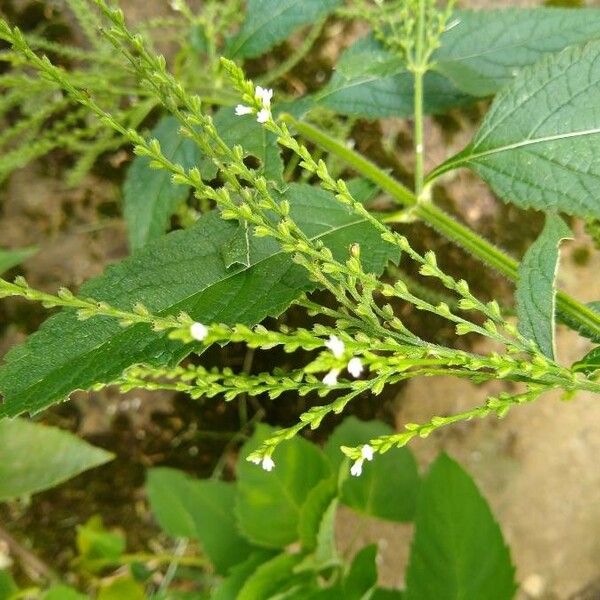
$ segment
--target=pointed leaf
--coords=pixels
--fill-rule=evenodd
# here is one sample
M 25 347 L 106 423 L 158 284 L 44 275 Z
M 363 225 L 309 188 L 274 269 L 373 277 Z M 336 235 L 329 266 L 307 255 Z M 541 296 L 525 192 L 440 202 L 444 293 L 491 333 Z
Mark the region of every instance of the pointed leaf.
M 220 251 L 235 233 L 237 225 L 220 219 L 214 212 L 200 218 L 195 226 L 187 230 L 173 232 L 148 245 L 133 256 L 107 269 L 104 275 L 87 282 L 78 293 L 129 310 L 139 301 L 155 313 L 176 314 L 184 310 L 194 318 L 205 323 L 217 322 L 255 324 L 266 317 L 279 315 L 302 293 L 315 287 L 304 270 L 271 239 L 251 238 L 251 265 L 226 268 Z M 64 310 L 49 319 L 23 345 L 12 350 L 0 370 L 0 390 L 5 396 L 5 403 L 0 406 L 0 415 L 15 415 L 28 411 L 39 411 L 79 389 L 88 389 L 96 384 L 113 382 L 129 365 L 141 363 L 155 366 L 174 365 L 192 350 L 143 325 L 123 328 L 112 318 L 96 317 L 81 323 L 73 310 Z M 397 250 L 382 240 L 377 229 L 352 213 L 331 195 L 309 186 L 295 184 L 286 189 L 285 197 L 290 203 L 292 217 L 309 237 L 322 240 L 338 258 L 346 257 L 350 244 L 360 240 L 366 270 L 380 273 L 389 260 L 398 260 Z
M 218 573 L 224 574 L 233 566 L 243 561 L 250 553 L 252 549 L 245 539 L 239 534 L 234 515 L 236 488 L 234 484 L 216 480 L 196 480 L 177 470 L 166 468 L 155 468 L 148 471 L 147 491 L 152 511 L 164 531 L 174 537 L 186 537 L 200 541 L 204 551 L 215 567 Z
M 587 374 L 591 374 L 599 370 L 600 370 L 600 347 L 597 347 L 592 350 L 583 358 L 575 363 L 571 368 L 576 372 L 582 372 Z
M 227 55 L 236 58 L 250 58 L 257 57 L 288 37 L 296 28 L 315 21 L 325 16 L 340 4 L 342 0 L 303 0 L 299 2 L 295 0 L 248 0 L 246 18 L 239 33 L 230 41 L 227 47 Z
M 467 473 L 446 455 L 442 455 L 433 464 L 422 486 L 415 523 L 416 527 L 406 577 L 407 583 L 406 600 L 450 600 L 465 599 L 510 600 L 515 594 L 514 568 L 500 530 L 486 502 Z
M 54 428 L 20 419 L 1 419 L 0 424 L 0 502 L 35 493 L 55 486 L 87 470 L 103 464 L 113 459 L 113 455 L 99 448 L 94 447 L 70 433 Z
M 570 328 L 578 332 L 582 336 L 589 339 L 595 343 L 600 343 L 600 337 L 595 330 L 586 328 L 580 321 L 576 321 L 559 311 L 558 315 L 561 321 Z M 600 301 L 596 301 L 587 304 L 587 308 L 592 311 L 600 314 Z
M 257 545 L 274 548 L 282 548 L 289 544 L 299 540 L 299 526 L 301 510 L 314 486 L 331 475 L 331 470 L 321 451 L 314 445 L 301 438 L 297 437 L 280 445 L 274 456 L 276 467 L 270 472 L 266 472 L 260 466 L 247 462 L 246 457 L 266 439 L 273 431 L 265 426 L 260 426 L 252 437 L 241 450 L 237 468 L 239 493 L 236 499 L 236 512 L 240 530 L 247 539 Z
M 466 149 L 443 164 L 428 177 L 429 182 L 448 170 L 460 167 L 469 167 L 478 173 L 502 199 L 522 207 L 531 207 L 546 211 L 558 210 L 582 217 L 600 217 L 600 201 L 596 192 L 600 181 L 600 163 L 597 150 L 600 140 L 600 40 L 581 47 L 571 47 L 556 55 L 548 56 L 532 67 L 524 69 L 509 87 L 498 95 L 473 141 Z
M 27 259 L 35 254 L 39 250 L 33 246 L 29 248 L 24 248 L 12 250 L 8 250 L 0 248 L 0 275 L 12 268 L 20 264 Z
M 304 550 L 309 551 L 314 550 L 317 545 L 317 538 L 325 513 L 330 505 L 337 495 L 337 485 L 336 478 L 332 476 L 319 482 L 308 494 L 307 498 L 300 510 L 298 529 L 300 541 Z
M 246 582 L 254 573 L 259 566 L 270 560 L 274 557 L 274 553 L 264 550 L 260 550 L 253 553 L 243 562 L 232 567 L 226 579 L 216 588 L 211 593 L 210 600 L 237 600 L 240 591 Z
M 555 352 L 555 311 L 556 297 L 555 280 L 558 267 L 559 252 L 558 248 L 561 241 L 572 237 L 572 234 L 565 222 L 558 215 L 548 214 L 545 225 L 541 234 L 528 250 L 519 266 L 519 279 L 516 292 L 517 310 L 519 325 L 519 330 L 523 336 L 536 342 L 541 351 L 549 358 L 553 360 Z
M 377 583 L 378 575 L 376 562 L 378 550 L 377 544 L 372 544 L 361 549 L 354 558 L 351 565 L 350 570 L 343 583 L 344 593 L 344 597 L 348 600 L 362 600 L 366 595 Z

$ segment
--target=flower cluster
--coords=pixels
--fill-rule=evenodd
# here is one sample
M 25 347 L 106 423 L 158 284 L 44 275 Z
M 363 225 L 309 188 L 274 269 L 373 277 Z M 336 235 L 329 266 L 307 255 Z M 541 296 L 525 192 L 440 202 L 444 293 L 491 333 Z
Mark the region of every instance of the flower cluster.
M 235 109 L 235 115 L 240 116 L 256 113 L 257 121 L 262 124 L 265 123 L 271 119 L 271 102 L 273 95 L 273 90 L 257 86 L 255 90 L 255 99 L 257 104 L 260 108 L 253 107 L 241 104 L 238 104 Z
M 269 472 L 275 467 L 275 463 L 271 457 L 272 456 L 265 455 L 262 459 L 258 457 L 249 459 L 251 462 L 256 465 L 260 464 L 265 471 Z
M 338 337 L 334 335 L 331 335 L 325 345 L 332 353 L 337 360 L 343 358 L 346 352 L 346 348 L 344 342 Z M 352 357 L 348 363 L 346 368 L 351 375 L 356 378 L 360 377 L 364 369 L 361 359 L 357 357 Z M 338 377 L 341 372 L 340 368 L 334 368 L 327 373 L 323 379 L 323 383 L 328 386 L 335 386 L 338 382 Z
M 373 461 L 374 451 L 373 447 L 368 444 L 364 444 L 361 449 L 361 457 L 355 461 L 350 470 L 352 476 L 359 476 L 362 474 L 362 470 L 363 464 L 365 460 L 369 461 Z

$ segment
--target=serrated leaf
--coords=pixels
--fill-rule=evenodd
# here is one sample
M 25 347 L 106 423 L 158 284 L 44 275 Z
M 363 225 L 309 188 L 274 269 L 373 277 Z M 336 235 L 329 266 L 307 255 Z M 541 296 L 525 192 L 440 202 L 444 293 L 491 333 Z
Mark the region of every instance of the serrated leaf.
M 169 220 L 176 210 L 188 198 L 190 187 L 172 183 L 170 173 L 164 170 L 151 169 L 149 157 L 137 156 L 128 170 L 123 189 L 123 208 L 128 234 L 130 248 L 134 251 L 140 248 L 150 241 L 164 234 L 167 229 Z M 158 140 L 161 146 L 161 150 L 165 157 L 187 169 L 197 165 L 200 159 L 200 153 L 195 143 L 179 133 L 180 122 L 172 116 L 162 117 L 149 136 Z
M 224 574 L 233 566 L 243 561 L 250 553 L 252 548 L 238 532 L 234 516 L 236 488 L 234 484 L 216 480 L 196 480 L 177 470 L 166 468 L 149 469 L 146 488 L 152 512 L 164 531 L 174 537 L 185 537 L 200 541 L 204 552 L 214 565 L 218 573 Z
M 323 571 L 339 564 L 340 560 L 338 555 L 335 536 L 335 522 L 339 503 L 336 497 L 329 502 L 324 511 L 319 522 L 313 552 L 304 559 L 296 568 L 296 572 L 300 572 L 311 571 L 317 573 Z
M 597 150 L 600 138 L 600 42 L 591 42 L 583 47 L 571 47 L 558 54 L 546 57 L 534 66 L 524 69 L 511 84 L 498 95 L 472 143 L 464 150 L 438 167 L 427 179 L 431 181 L 443 173 L 459 167 L 469 167 L 479 174 L 503 200 L 525 208 L 536 208 L 547 212 L 559 210 L 580 217 L 596 217 L 600 215 L 600 203 L 595 192 L 600 181 L 600 163 Z
M 432 466 L 422 485 L 415 523 L 416 527 L 406 576 L 407 586 L 405 594 L 406 600 L 454 600 L 459 599 L 511 600 L 515 594 L 514 568 L 500 530 L 486 502 L 469 476 L 460 466 L 446 455 L 441 455 Z
M 519 266 L 519 277 L 516 293 L 518 324 L 519 330 L 523 336 L 534 341 L 543 353 L 553 361 L 555 352 L 555 312 L 556 296 L 555 281 L 559 260 L 559 246 L 561 241 L 572 237 L 572 233 L 564 221 L 557 215 L 549 214 L 546 219 L 545 227 L 539 237 L 528 250 Z
M 282 548 L 289 544 L 299 540 L 299 524 L 301 510 L 311 490 L 322 480 L 331 476 L 331 470 L 323 454 L 317 447 L 301 438 L 296 437 L 281 444 L 274 456 L 276 466 L 269 474 L 258 466 L 247 461 L 246 457 L 266 439 L 274 431 L 262 424 L 241 450 L 237 468 L 238 482 L 238 494 L 236 500 L 236 512 L 239 528 L 243 535 L 254 544 L 270 548 Z
M 413 91 L 414 83 L 413 76 L 407 71 L 402 61 L 372 36 L 372 34 L 360 39 L 342 54 L 331 79 L 327 85 L 312 98 L 318 104 L 340 113 L 371 118 L 379 118 L 393 116 L 412 116 L 414 109 Z M 425 112 L 434 114 L 441 113 L 452 107 L 463 105 L 472 101 L 471 97 L 461 92 L 446 78 L 435 72 L 429 72 L 425 78 Z
M 348 475 L 349 465 L 344 463 L 344 457 L 340 450 L 340 446 L 359 446 L 366 443 L 373 438 L 394 433 L 390 427 L 379 421 L 360 421 L 354 417 L 349 417 L 335 429 L 325 445 L 324 450 L 334 469 L 346 469 L 346 477 L 341 485 L 340 498 L 342 503 L 361 513 L 386 520 L 402 522 L 411 521 L 414 515 L 419 485 L 419 477 L 416 463 L 412 454 L 408 448 L 396 448 L 382 455 L 376 455 L 372 462 L 365 462 L 361 477 L 352 477 Z
M 309 551 L 314 550 L 317 545 L 317 538 L 324 515 L 331 503 L 335 498 L 337 494 L 337 483 L 335 477 L 323 480 L 310 490 L 306 499 L 300 510 L 298 527 L 299 539 L 304 550 Z
M 58 485 L 83 472 L 112 460 L 114 456 L 102 449 L 94 447 L 70 433 L 56 428 L 34 423 L 21 419 L 2 419 L 0 423 L 0 502 L 35 493 Z
M 253 58 L 259 56 L 280 42 L 284 40 L 298 27 L 311 23 L 325 16 L 340 4 L 342 0 L 303 0 L 299 2 L 295 0 L 248 0 L 246 18 L 239 33 L 227 44 L 226 54 L 231 57 L 240 58 Z
M 572 369 L 576 372 L 582 372 L 587 374 L 591 374 L 596 371 L 600 370 L 600 347 L 596 347 L 588 353 L 585 357 L 573 364 Z
M 226 269 L 220 250 L 235 234 L 236 224 L 221 220 L 215 212 L 201 217 L 191 229 L 171 233 L 148 245 L 119 264 L 109 267 L 103 276 L 89 281 L 81 287 L 79 294 L 129 310 L 139 301 L 156 314 L 177 314 L 183 310 L 199 321 L 254 324 L 267 317 L 279 315 L 303 292 L 315 288 L 304 269 L 292 261 L 272 239 L 251 238 L 251 267 L 237 266 Z M 175 365 L 193 349 L 153 331 L 146 324 L 123 328 L 112 318 L 96 317 L 81 323 L 73 310 L 64 310 L 49 319 L 22 345 L 10 351 L 0 371 L 0 391 L 6 396 L 0 414 L 13 416 L 28 411 L 40 411 L 78 389 L 88 389 L 95 384 L 114 382 L 129 365 L 141 363 L 153 366 Z M 398 251 L 391 245 L 382 241 L 378 230 L 349 211 L 331 195 L 309 186 L 294 184 L 287 189 L 284 196 L 290 203 L 292 217 L 309 237 L 322 240 L 338 258 L 345 258 L 352 243 L 360 240 L 365 270 L 381 273 L 388 260 L 398 260 Z
M 595 330 L 586 328 L 580 321 L 576 321 L 569 316 L 559 311 L 558 316 L 562 322 L 570 328 L 578 332 L 582 336 L 596 343 L 600 343 L 600 337 Z M 586 304 L 587 308 L 594 312 L 600 314 L 600 301 L 597 301 Z
M 25 248 L 10 250 L 0 248 L 0 275 L 12 268 L 20 264 L 27 259 L 37 253 L 38 249 L 35 247 L 28 247 L 30 248 Z
M 473 96 L 486 96 L 494 94 L 511 82 L 521 69 L 538 61 L 546 54 L 560 51 L 569 46 L 600 38 L 600 9 L 570 9 L 541 7 L 532 9 L 510 8 L 506 9 L 473 11 L 467 10 L 457 11 L 450 20 L 451 25 L 441 38 L 441 46 L 434 55 L 435 69 L 447 77 L 462 91 Z

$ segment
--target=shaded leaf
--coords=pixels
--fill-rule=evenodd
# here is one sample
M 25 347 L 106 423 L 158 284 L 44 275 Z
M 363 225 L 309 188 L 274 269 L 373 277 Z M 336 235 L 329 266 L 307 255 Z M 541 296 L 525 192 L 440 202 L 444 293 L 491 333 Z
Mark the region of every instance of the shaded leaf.
M 43 596 L 43 600 L 87 600 L 89 597 L 85 595 L 81 594 L 76 590 L 70 587 L 62 585 L 56 585 L 47 590 Z
M 277 466 L 270 473 L 247 461 L 246 457 L 264 441 L 273 431 L 262 424 L 250 440 L 242 448 L 237 468 L 238 482 L 238 494 L 236 500 L 236 512 L 240 532 L 253 543 L 265 547 L 280 548 L 299 540 L 299 526 L 301 510 L 311 491 L 321 480 L 329 477 L 332 473 L 322 452 L 316 447 L 298 436 L 280 445 L 274 457 Z
M 588 353 L 585 357 L 573 364 L 572 369 L 576 372 L 582 372 L 587 374 L 591 374 L 596 371 L 600 370 L 600 347 L 596 347 Z
M 147 490 L 152 512 L 164 531 L 171 536 L 191 538 L 200 541 L 204 551 L 219 573 L 224 574 L 233 566 L 243 561 L 253 549 L 239 533 L 235 522 L 234 511 L 236 488 L 234 484 L 216 480 L 194 480 L 178 470 L 166 468 L 155 468 L 148 471 Z
M 106 529 L 100 516 L 97 515 L 92 517 L 83 525 L 77 526 L 77 533 L 76 542 L 79 555 L 78 561 L 82 568 L 92 573 L 100 571 L 105 567 L 106 561 L 118 563 L 119 559 L 124 552 L 126 547 L 126 541 L 122 534 L 116 531 L 110 531 Z
M 99 448 L 94 447 L 70 433 L 54 428 L 20 419 L 12 420 L 4 419 L 0 421 L 0 502 L 31 494 L 54 487 L 83 472 L 112 460 L 113 455 Z
M 546 219 L 545 226 L 541 234 L 528 250 L 519 266 L 519 278 L 516 292 L 517 310 L 519 325 L 519 330 L 523 336 L 536 342 L 541 351 L 550 359 L 554 359 L 555 349 L 555 309 L 556 299 L 555 280 L 558 267 L 559 251 L 560 242 L 564 239 L 571 238 L 572 234 L 565 222 L 557 215 L 549 214 Z
M 324 515 L 331 503 L 337 497 L 337 485 L 336 478 L 332 476 L 330 478 L 321 480 L 317 485 L 310 490 L 306 499 L 300 510 L 299 521 L 298 525 L 299 539 L 304 550 L 309 551 L 314 550 L 317 545 L 317 538 Z
M 252 238 L 250 244 L 251 267 L 225 267 L 220 249 L 235 235 L 236 223 L 222 221 L 215 212 L 201 217 L 191 229 L 171 233 L 148 245 L 131 257 L 107 269 L 104 276 L 88 281 L 78 293 L 129 311 L 138 301 L 157 314 L 177 314 L 182 311 L 205 323 L 217 322 L 255 324 L 266 317 L 279 315 L 302 293 L 315 287 L 304 270 L 270 238 Z M 96 384 L 114 382 L 129 365 L 141 363 L 153 366 L 175 365 L 194 348 L 172 340 L 144 324 L 123 328 L 113 319 L 98 316 L 81 323 L 74 310 L 64 310 L 49 319 L 22 345 L 9 352 L 0 371 L 0 391 L 5 395 L 5 403 L 0 406 L 0 415 L 15 415 L 28 411 L 39 411 L 79 389 L 88 389 Z M 377 229 L 352 213 L 331 195 L 310 186 L 295 184 L 286 189 L 285 197 L 290 203 L 292 217 L 309 238 L 322 240 L 337 258 L 346 258 L 350 244 L 360 240 L 365 270 L 380 273 L 389 260 L 398 260 L 397 249 L 382 240 Z
M 18 593 L 18 588 L 10 572 L 0 569 L 0 600 L 10 600 L 17 591 Z
M 422 485 L 415 523 L 416 527 L 406 576 L 407 584 L 405 595 L 407 600 L 455 600 L 459 598 L 469 599 L 508 600 L 512 599 L 516 590 L 514 578 L 514 568 L 500 530 L 486 502 L 467 473 L 446 455 L 441 455 L 432 466 Z
M 595 192 L 600 182 L 600 161 L 597 150 L 600 132 L 600 42 L 591 42 L 583 47 L 571 47 L 556 55 L 548 56 L 535 65 L 524 69 L 511 84 L 498 95 L 473 141 L 467 148 L 438 167 L 427 179 L 431 181 L 446 171 L 461 167 L 469 167 L 479 174 L 502 200 L 524 207 L 547 211 L 561 211 L 583 217 L 600 217 L 600 202 Z
M 378 577 L 377 566 L 376 562 L 378 549 L 376 544 L 371 544 L 361 549 L 354 558 L 351 565 L 350 570 L 343 583 L 344 594 L 344 598 L 348 600 L 360 600 L 366 597 L 366 594 L 376 586 Z
M 256 570 L 261 565 L 274 557 L 273 553 L 265 550 L 261 550 L 251 554 L 245 561 L 232 567 L 226 579 L 221 582 L 212 592 L 210 598 L 212 600 L 237 600 L 239 592 L 247 580 Z
M 0 275 L 12 268 L 20 264 L 30 257 L 37 253 L 38 249 L 35 247 L 31 247 L 27 248 L 24 248 L 12 250 L 4 249 L 0 248 Z
M 248 223 L 245 221 L 239 223 L 237 230 L 231 239 L 222 247 L 221 251 L 225 267 L 227 269 L 234 265 L 238 264 L 246 267 L 250 267 L 250 239 L 251 233 Z
M 146 600 L 146 597 L 143 586 L 130 577 L 124 576 L 113 580 L 106 586 L 101 588 L 97 596 L 97 600 Z
M 562 322 L 570 328 L 578 332 L 582 336 L 596 343 L 600 343 L 600 337 L 595 330 L 586 328 L 584 324 L 581 323 L 581 321 L 572 319 L 570 316 L 559 312 L 558 316 Z M 587 303 L 587 308 L 595 312 L 600 314 L 600 301 Z

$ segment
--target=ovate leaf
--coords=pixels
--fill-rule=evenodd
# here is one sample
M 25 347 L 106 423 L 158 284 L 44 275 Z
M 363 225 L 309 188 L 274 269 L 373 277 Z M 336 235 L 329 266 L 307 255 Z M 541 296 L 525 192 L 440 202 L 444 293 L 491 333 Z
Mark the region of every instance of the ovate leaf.
M 562 219 L 557 215 L 549 214 L 546 219 L 545 227 L 539 237 L 528 250 L 519 266 L 519 278 L 516 291 L 517 311 L 520 331 L 523 336 L 534 341 L 543 353 L 549 358 L 553 360 L 555 351 L 554 334 L 555 330 L 555 279 L 558 266 L 559 252 L 558 248 L 561 240 L 572 237 L 571 231 Z
M 331 80 L 314 98 L 315 102 L 339 113 L 372 118 L 395 116 L 411 116 L 414 110 L 413 76 L 407 71 L 403 62 L 399 57 L 387 49 L 371 35 L 359 40 L 342 54 Z M 425 109 L 427 113 L 441 113 L 452 107 L 459 106 L 472 101 L 471 97 L 461 92 L 446 77 L 434 72 L 429 72 L 425 78 Z
M 600 161 L 598 150 L 600 139 L 600 42 L 591 42 L 583 47 L 571 47 L 557 55 L 546 57 L 532 67 L 524 69 L 511 85 L 498 95 L 472 143 L 463 151 L 447 161 L 430 175 L 429 182 L 448 170 L 460 167 L 469 167 L 478 173 L 502 199 L 522 207 L 531 207 L 546 211 L 558 210 L 582 217 L 600 217 L 600 202 L 597 191 L 600 180 Z
M 300 510 L 298 529 L 300 541 L 304 550 L 310 551 L 315 549 L 317 545 L 317 537 L 325 514 L 332 501 L 337 497 L 337 487 L 336 478 L 333 476 L 319 482 L 308 494 L 307 498 Z
M 592 350 L 583 358 L 575 363 L 572 367 L 574 371 L 578 372 L 582 372 L 587 374 L 591 374 L 599 370 L 600 370 L 600 347 L 597 347 Z
M 204 551 L 219 573 L 225 573 L 233 566 L 243 561 L 251 552 L 251 546 L 239 533 L 235 522 L 234 511 L 236 488 L 234 484 L 216 480 L 195 480 L 176 470 L 165 468 L 154 468 L 148 472 L 147 490 L 152 512 L 165 532 L 174 537 L 185 537 L 200 541 Z
M 485 96 L 492 95 L 511 82 L 521 69 L 538 61 L 546 54 L 560 51 L 569 46 L 600 38 L 600 9 L 584 9 L 540 8 L 520 9 L 514 8 L 495 10 L 457 11 L 450 20 L 451 25 L 441 38 L 441 45 L 434 57 L 436 70 L 446 76 L 462 91 L 473 96 Z
M 130 311 L 137 301 L 159 314 L 177 314 L 182 310 L 203 323 L 217 322 L 255 324 L 267 317 L 279 315 L 302 293 L 315 287 L 304 269 L 298 265 L 272 239 L 252 237 L 250 243 L 250 266 L 234 265 L 227 270 L 221 250 L 234 236 L 238 224 L 221 220 L 216 212 L 201 217 L 192 228 L 171 233 L 146 246 L 133 256 L 107 269 L 105 275 L 87 282 L 79 291 L 80 296 L 93 298 Z M 96 384 L 113 382 L 129 365 L 141 363 L 156 366 L 177 364 L 192 348 L 171 340 L 143 324 L 123 328 L 113 319 L 98 316 L 81 323 L 74 310 L 64 310 L 49 319 L 21 346 L 9 352 L 0 371 L 0 391 L 6 396 L 0 414 L 15 415 L 28 411 L 39 411 L 79 389 L 88 389 Z M 338 258 L 346 258 L 351 243 L 360 242 L 365 269 L 380 273 L 389 260 L 398 260 L 398 251 L 391 245 L 382 241 L 377 229 L 350 211 L 330 194 L 309 186 L 296 184 L 288 188 L 284 197 L 290 202 L 291 216 L 309 238 L 322 240 Z
M 344 598 L 348 600 L 362 600 L 371 589 L 376 585 L 378 576 L 376 562 L 378 549 L 376 543 L 363 548 L 357 553 L 352 562 L 350 570 L 343 583 L 344 593 Z
M 173 184 L 170 173 L 161 169 L 151 169 L 149 157 L 137 156 L 128 170 L 123 189 L 124 215 L 126 221 L 130 246 L 132 250 L 137 250 L 151 240 L 161 236 L 167 229 L 169 219 L 189 195 L 190 187 Z M 198 164 L 200 157 L 199 151 L 194 141 L 179 134 L 180 123 L 173 117 L 169 116 L 161 119 L 151 133 L 151 137 L 157 139 L 160 143 L 162 152 L 169 160 L 188 169 Z
M 94 447 L 70 433 L 51 427 L 19 419 L 2 419 L 0 423 L 0 500 L 3 501 L 35 493 L 55 486 L 83 472 L 112 460 L 113 455 L 99 448 Z
M 248 0 L 246 18 L 239 33 L 230 41 L 227 47 L 227 55 L 236 58 L 250 58 L 257 57 L 288 37 L 295 29 L 325 16 L 340 4 L 342 0 L 303 0 L 299 2 L 295 0 Z
M 446 455 L 442 455 L 433 464 L 422 486 L 415 523 L 416 527 L 406 578 L 407 583 L 406 600 L 455 600 L 460 599 L 511 600 L 515 594 L 514 568 L 500 530 L 486 502 L 467 473 Z
M 236 499 L 236 511 L 239 528 L 243 535 L 253 543 L 264 547 L 281 548 L 300 539 L 299 526 L 301 511 L 312 489 L 322 480 L 331 476 L 331 469 L 321 451 L 314 445 L 298 437 L 281 444 L 274 456 L 276 467 L 270 472 L 264 471 L 261 467 L 247 461 L 246 457 L 265 439 L 273 432 L 267 426 L 260 426 L 254 435 L 244 446 L 241 451 L 237 469 L 238 479 L 238 495 Z
M 8 250 L 0 248 L 0 275 L 12 268 L 20 264 L 28 258 L 34 255 L 39 250 L 33 246 L 29 248 L 24 248 L 12 250 Z
M 414 516 L 419 484 L 419 477 L 416 463 L 412 454 L 408 448 L 396 448 L 384 454 L 376 456 L 372 462 L 365 462 L 361 477 L 346 477 L 341 485 L 340 499 L 342 503 L 362 513 L 386 520 L 402 522 L 410 521 Z M 350 416 L 332 433 L 324 449 L 333 467 L 345 469 L 345 474 L 349 473 L 349 465 L 343 463 L 343 455 L 340 450 L 340 446 L 359 446 L 376 437 L 392 434 L 393 430 L 382 422 L 376 421 L 364 422 Z

